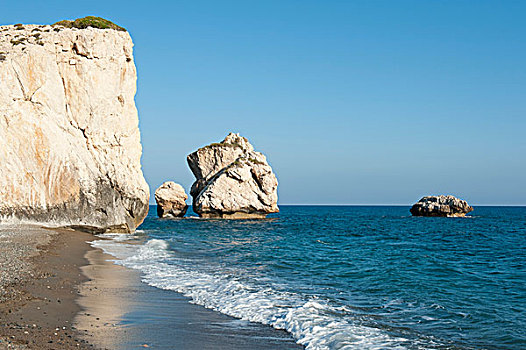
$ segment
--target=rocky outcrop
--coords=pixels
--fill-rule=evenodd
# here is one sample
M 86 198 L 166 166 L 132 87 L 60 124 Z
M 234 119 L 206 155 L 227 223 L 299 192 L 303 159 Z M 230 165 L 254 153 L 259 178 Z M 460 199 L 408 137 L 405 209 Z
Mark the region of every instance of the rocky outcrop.
M 453 217 L 463 217 L 474 209 L 465 201 L 450 195 L 441 195 L 439 196 L 428 196 L 424 197 L 414 204 L 410 210 L 411 214 L 414 216 Z
M 80 227 L 98 232 L 111 231 L 131 232 L 142 222 L 148 211 L 149 190 L 142 173 L 140 161 L 142 151 L 138 123 L 138 115 L 134 100 L 136 89 L 136 72 L 132 52 L 133 43 L 127 31 L 89 28 L 85 29 L 65 28 L 60 26 L 17 25 L 0 27 L 0 222 L 26 221 L 37 222 L 50 226 L 67 226 Z
M 188 197 L 182 186 L 172 181 L 166 181 L 155 192 L 155 198 L 157 205 L 157 213 L 160 218 L 179 217 L 183 217 L 187 210 L 188 206 L 185 201 Z
M 193 198 L 193 210 L 202 217 L 209 218 L 264 218 L 267 214 L 278 212 L 277 199 L 277 179 L 263 154 L 256 152 L 248 140 L 238 134 L 230 133 L 221 143 L 214 143 L 201 148 L 187 157 L 188 164 L 196 179 L 190 193 Z

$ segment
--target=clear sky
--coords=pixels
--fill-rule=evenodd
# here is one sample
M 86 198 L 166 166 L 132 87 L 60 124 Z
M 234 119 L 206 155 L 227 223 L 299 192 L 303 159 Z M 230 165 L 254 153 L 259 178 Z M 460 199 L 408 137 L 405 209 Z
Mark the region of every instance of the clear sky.
M 186 155 L 202 145 L 219 141 L 230 131 L 239 132 L 250 140 L 256 148 L 266 154 L 278 177 L 280 204 L 411 204 L 426 194 L 454 194 L 474 204 L 526 204 L 526 1 L 390 1 L 313 1 L 305 0 L 227 1 L 16 1 L 0 0 L 0 24 L 48 23 L 91 15 L 103 16 L 128 29 L 135 43 L 135 55 L 139 78 L 137 98 L 143 145 L 143 170 L 153 192 L 164 180 L 174 180 L 189 189 L 194 179 L 186 164 Z

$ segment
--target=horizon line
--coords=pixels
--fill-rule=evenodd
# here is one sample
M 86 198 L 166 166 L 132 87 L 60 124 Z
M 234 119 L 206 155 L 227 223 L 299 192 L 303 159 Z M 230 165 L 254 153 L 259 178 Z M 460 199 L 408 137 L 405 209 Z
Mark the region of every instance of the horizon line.
M 414 204 L 277 204 L 280 206 L 411 206 Z M 499 206 L 506 207 L 504 206 L 511 207 L 526 207 L 526 204 L 470 204 L 471 206 L 475 206 L 479 207 L 484 206 Z
M 303 204 L 299 203 L 293 204 L 288 203 L 284 204 L 278 203 L 278 206 L 393 206 L 410 207 L 414 204 L 377 204 L 379 203 L 371 204 L 333 204 L 329 203 L 313 204 Z M 526 204 L 471 204 L 471 206 L 475 207 L 526 207 Z M 158 205 L 155 203 L 149 203 L 149 205 Z M 190 202 L 189 206 L 193 205 Z

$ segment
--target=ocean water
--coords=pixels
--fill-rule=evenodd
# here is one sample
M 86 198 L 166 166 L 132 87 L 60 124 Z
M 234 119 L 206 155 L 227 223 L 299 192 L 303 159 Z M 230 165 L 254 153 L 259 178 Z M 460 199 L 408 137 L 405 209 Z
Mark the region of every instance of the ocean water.
M 290 332 L 296 341 L 309 349 L 526 349 L 526 207 L 476 207 L 469 217 L 461 218 L 426 218 L 409 216 L 409 207 L 369 206 L 281 206 L 281 212 L 263 220 L 208 220 L 193 218 L 170 220 L 156 218 L 154 206 L 138 232 L 132 235 L 108 235 L 92 244 L 119 258 L 116 263 L 141 271 L 143 282 L 155 287 L 184 294 L 195 303 L 236 318 L 265 324 Z

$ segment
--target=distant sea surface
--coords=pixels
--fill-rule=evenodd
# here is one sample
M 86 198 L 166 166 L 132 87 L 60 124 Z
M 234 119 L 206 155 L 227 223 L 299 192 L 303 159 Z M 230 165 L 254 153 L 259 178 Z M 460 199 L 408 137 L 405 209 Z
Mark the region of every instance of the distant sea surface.
M 526 207 L 478 207 L 466 218 L 426 218 L 409 216 L 409 207 L 379 206 L 280 206 L 281 212 L 263 220 L 208 220 L 193 218 L 170 220 L 156 218 L 154 205 L 140 230 L 133 235 L 104 235 L 112 240 L 95 240 L 94 245 L 121 259 L 117 263 L 142 272 L 143 282 L 155 287 L 184 294 L 194 303 L 237 318 L 269 325 L 290 332 L 297 342 L 309 349 L 526 349 Z

